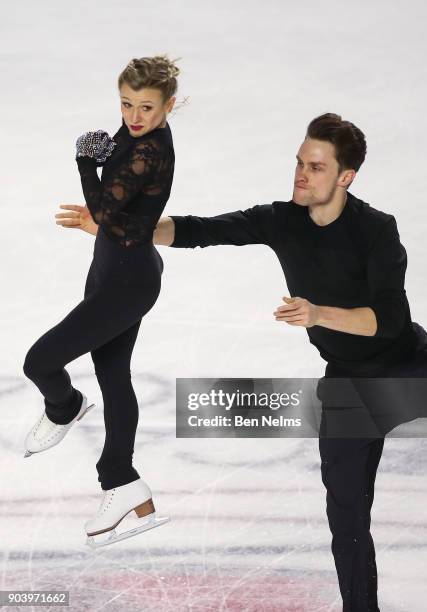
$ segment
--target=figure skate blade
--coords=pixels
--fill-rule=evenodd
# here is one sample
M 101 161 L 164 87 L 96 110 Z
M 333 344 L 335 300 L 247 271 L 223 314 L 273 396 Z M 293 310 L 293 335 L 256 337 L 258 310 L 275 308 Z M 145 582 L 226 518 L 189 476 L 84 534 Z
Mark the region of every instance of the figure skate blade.
M 132 537 L 141 533 L 162 525 L 170 521 L 170 516 L 164 517 L 153 517 L 136 527 L 118 534 L 115 528 L 107 532 L 87 537 L 86 543 L 89 547 L 94 549 L 108 545 Z

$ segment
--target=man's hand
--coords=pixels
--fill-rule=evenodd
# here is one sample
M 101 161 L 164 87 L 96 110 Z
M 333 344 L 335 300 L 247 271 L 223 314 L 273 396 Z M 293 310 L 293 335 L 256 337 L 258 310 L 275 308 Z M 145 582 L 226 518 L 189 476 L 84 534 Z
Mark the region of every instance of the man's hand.
M 291 325 L 311 327 L 317 324 L 319 311 L 319 307 L 309 302 L 307 299 L 298 297 L 290 298 L 286 296 L 282 298 L 287 304 L 279 306 L 274 313 L 273 313 L 277 321 L 284 321 Z
M 60 208 L 70 211 L 66 213 L 58 213 L 54 216 L 58 219 L 55 223 L 61 225 L 64 227 L 68 227 L 82 230 L 94 235 L 96 235 L 98 230 L 98 226 L 92 219 L 89 209 L 85 206 L 70 204 L 61 204 Z

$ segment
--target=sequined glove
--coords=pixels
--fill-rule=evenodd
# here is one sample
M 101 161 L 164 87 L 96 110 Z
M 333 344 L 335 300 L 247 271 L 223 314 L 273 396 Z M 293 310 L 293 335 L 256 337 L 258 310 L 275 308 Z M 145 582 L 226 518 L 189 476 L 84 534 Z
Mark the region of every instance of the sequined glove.
M 100 130 L 95 131 L 90 131 L 83 134 L 76 140 L 76 160 L 81 157 L 89 157 L 93 159 L 98 163 L 102 164 L 112 153 L 117 143 L 110 137 L 106 131 Z

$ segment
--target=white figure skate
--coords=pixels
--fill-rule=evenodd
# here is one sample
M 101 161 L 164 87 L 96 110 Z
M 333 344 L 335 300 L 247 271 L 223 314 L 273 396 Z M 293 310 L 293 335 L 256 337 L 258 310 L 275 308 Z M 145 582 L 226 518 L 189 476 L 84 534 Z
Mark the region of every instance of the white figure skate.
M 88 405 L 87 397 L 83 394 L 83 398 L 80 410 L 76 417 L 69 423 L 65 425 L 56 424 L 49 419 L 44 411 L 40 418 L 26 436 L 25 445 L 26 451 L 23 458 L 28 457 L 35 453 L 47 450 L 56 445 L 62 440 L 71 427 L 85 415 L 95 404 Z
M 156 517 L 151 491 L 147 484 L 140 478 L 125 485 L 104 491 L 102 500 L 96 516 L 85 523 L 85 529 L 87 536 L 86 544 L 95 549 L 131 537 L 140 533 L 159 526 L 169 521 L 171 517 Z M 117 534 L 115 528 L 123 519 L 133 528 Z M 136 515 L 127 516 L 134 511 Z

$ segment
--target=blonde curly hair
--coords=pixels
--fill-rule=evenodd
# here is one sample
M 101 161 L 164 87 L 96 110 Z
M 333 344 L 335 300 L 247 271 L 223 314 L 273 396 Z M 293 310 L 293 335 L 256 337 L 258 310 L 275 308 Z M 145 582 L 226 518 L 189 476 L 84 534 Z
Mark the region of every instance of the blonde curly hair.
M 155 88 L 161 91 L 164 103 L 176 93 L 178 86 L 177 78 L 181 70 L 175 64 L 178 58 L 174 60 L 170 60 L 166 54 L 151 57 L 133 58 L 119 75 L 118 80 L 119 90 L 124 83 L 128 84 L 131 88 L 137 91 L 145 87 Z

